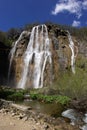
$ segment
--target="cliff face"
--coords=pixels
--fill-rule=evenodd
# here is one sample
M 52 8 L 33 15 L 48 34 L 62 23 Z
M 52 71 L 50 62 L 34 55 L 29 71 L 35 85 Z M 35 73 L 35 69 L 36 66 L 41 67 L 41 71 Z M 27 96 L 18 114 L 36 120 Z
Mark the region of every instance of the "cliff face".
M 48 25 L 42 29 L 42 26 L 36 27 L 36 28 L 34 31 L 32 46 L 32 49 L 35 49 L 35 53 L 29 52 L 31 53 L 26 56 L 28 56 L 27 59 L 32 53 L 32 57 L 31 60 L 27 60 L 29 61 L 28 67 L 27 70 L 28 68 L 27 74 L 26 72 L 27 77 L 25 85 L 25 88 L 35 87 L 35 83 L 37 83 L 37 78 L 41 88 L 43 86 L 47 86 L 55 82 L 59 78 L 60 74 L 64 72 L 65 73 L 70 72 L 73 74 L 75 70 L 75 66 L 79 67 L 82 69 L 86 69 L 87 67 L 87 61 L 86 63 L 87 57 L 87 48 L 86 39 L 81 40 L 74 35 L 72 35 L 70 36 L 69 32 L 65 30 L 63 30 L 54 25 Z M 12 45 L 12 49 L 5 45 L 4 43 L 0 42 L 0 85 L 7 85 L 8 81 L 10 86 L 18 86 L 19 82 L 23 81 L 22 80 L 24 68 L 26 68 L 25 63 L 26 58 L 25 53 L 29 44 L 31 38 L 32 30 L 27 30 L 22 33 L 16 42 Z M 38 56 L 40 56 L 39 52 L 37 55 L 37 52 L 35 48 L 36 45 L 39 45 L 39 51 L 42 53 L 41 59 L 41 63 L 40 64 L 40 60 L 37 61 Z M 40 47 L 43 45 L 43 51 L 41 52 Z M 48 49 L 46 51 L 44 48 L 45 48 L 45 44 Z M 38 41 L 36 44 L 36 37 L 38 37 Z M 48 58 L 51 57 L 52 63 L 48 60 L 51 58 Z M 9 70 L 9 68 L 10 62 L 11 62 L 10 71 Z M 41 86 L 41 82 L 43 81 L 43 85 Z M 12 51 L 14 51 L 14 52 L 13 56 L 12 55 Z M 70 41 L 71 39 L 71 43 L 72 45 L 70 45 Z M 15 45 L 15 50 L 13 49 L 14 47 Z M 40 76 L 37 75 L 40 73 Z M 44 57 L 49 57 L 47 58 L 47 59 Z M 12 57 L 12 62 L 11 59 L 12 56 L 13 58 Z M 9 72 L 9 74 L 8 75 L 8 70 Z M 36 33 L 38 32 L 38 35 Z M 44 40 L 47 39 L 47 41 Z M 40 68 L 37 67 L 40 66 Z M 46 29 L 47 26 L 47 31 Z M 43 38 L 43 43 L 42 41 Z M 74 42 L 74 47 L 73 44 Z M 48 55 L 51 54 L 50 56 Z M 38 31 L 37 30 L 38 27 Z M 10 52 L 10 56 L 9 54 Z
M 20 37 L 17 45 L 16 48 L 15 52 L 14 49 L 12 50 L 11 49 L 9 55 L 9 60 L 8 75 L 8 81 L 9 83 L 8 84 L 13 87 L 16 86 L 19 81 L 19 80 L 21 77 L 22 70 L 23 66 L 23 55 L 27 47 L 27 46 L 29 39 L 29 33 L 28 35 L 26 30 L 25 33 L 20 40 Z M 12 46 L 12 48 L 14 47 L 15 43 L 15 41 Z M 15 53 L 13 54 L 12 55 L 12 51 Z
M 43 86 L 46 86 L 53 83 L 54 82 L 58 79 L 59 73 L 69 70 L 67 71 L 73 71 L 74 73 L 74 65 L 77 57 L 78 51 L 78 44 L 77 40 L 73 37 L 70 36 L 70 39 L 68 32 L 60 29 L 59 28 L 55 28 L 51 26 L 47 26 L 48 34 L 48 38 L 46 39 L 49 39 L 50 45 L 48 50 L 43 50 L 44 52 L 49 50 L 50 53 L 51 51 L 51 56 L 52 62 L 50 65 L 49 61 L 46 61 L 46 65 L 43 58 L 45 54 L 42 56 L 42 60 L 40 64 L 36 63 L 39 65 L 40 65 L 43 72 L 42 71 L 40 75 L 43 73 Z M 26 68 L 25 64 L 24 59 L 25 52 L 29 43 L 29 42 L 31 39 L 30 36 L 31 35 L 32 35 L 32 31 L 30 34 L 27 30 L 26 33 L 21 34 L 21 38 L 20 38 L 16 41 L 17 43 L 14 55 L 12 62 L 9 79 L 13 79 L 15 85 L 16 87 L 19 82 L 22 82 L 23 78 L 23 68 Z M 38 65 L 35 65 L 36 62 L 35 57 L 36 53 L 37 52 L 33 53 L 32 59 L 33 60 L 29 61 L 28 68 L 29 69 L 27 73 L 26 72 L 28 78 L 27 79 L 25 85 L 27 88 L 33 87 L 33 82 L 35 71 L 36 73 L 36 78 L 38 75 L 37 73 L 40 71 L 35 70 L 35 67 Z M 37 40 L 36 36 L 37 38 L 38 36 L 38 45 L 40 44 L 41 47 L 41 40 L 45 41 L 45 34 L 47 37 L 46 30 L 46 26 L 42 33 L 41 29 L 42 30 L 40 26 L 37 32 L 35 28 L 34 36 L 32 36 L 31 37 L 35 37 L 33 39 L 33 47 L 34 49 L 37 44 L 35 41 Z M 41 84 L 42 80 L 40 79 L 42 79 L 39 75 L 39 84 Z M 42 62 L 44 64 L 45 64 L 44 72 L 43 70 L 43 66 L 41 66 Z M 70 41 L 72 38 L 72 43 L 70 43 Z M 42 34 L 43 32 L 43 36 L 42 38 Z M 26 56 L 25 55 L 25 60 L 26 58 Z M 38 32 L 38 34 L 35 33 Z M 47 54 L 49 53 L 47 52 L 46 52 Z M 29 57 L 28 55 L 27 59 Z M 44 42 L 43 45 L 44 47 Z M 37 26 L 36 28 L 38 28 Z M 31 55 L 31 52 L 30 53 Z M 37 68 L 38 70 L 38 67 Z M 21 85 L 20 86 L 21 88 Z

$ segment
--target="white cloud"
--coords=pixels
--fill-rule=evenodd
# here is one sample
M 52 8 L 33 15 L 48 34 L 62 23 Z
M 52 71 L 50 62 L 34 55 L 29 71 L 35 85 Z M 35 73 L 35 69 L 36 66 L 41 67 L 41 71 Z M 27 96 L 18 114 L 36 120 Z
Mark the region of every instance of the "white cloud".
M 81 21 L 76 21 L 75 19 L 72 24 L 73 27 L 79 27 L 81 23 L 79 22 Z
M 84 2 L 82 4 L 84 10 L 87 10 L 87 0 L 84 0 Z
M 62 12 L 67 11 L 72 14 L 75 14 L 79 19 L 82 15 L 82 10 L 85 10 L 83 9 L 87 10 L 87 0 L 79 1 L 81 0 L 59 0 L 59 1 L 56 5 L 54 10 L 52 12 L 53 15 L 55 15 Z

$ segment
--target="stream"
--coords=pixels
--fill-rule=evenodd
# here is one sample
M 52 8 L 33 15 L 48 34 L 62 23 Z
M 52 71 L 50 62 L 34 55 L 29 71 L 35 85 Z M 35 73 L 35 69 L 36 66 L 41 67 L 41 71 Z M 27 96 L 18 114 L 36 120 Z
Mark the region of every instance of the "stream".
M 36 101 L 32 100 L 34 101 L 31 100 L 31 101 L 24 100 L 26 101 L 22 102 L 22 104 L 28 106 L 32 107 L 32 109 L 36 110 L 38 112 L 52 116 L 56 118 L 57 117 L 61 116 L 61 112 L 62 113 L 64 109 L 62 105 L 61 104 L 51 103 L 47 103 L 41 102 L 34 100 Z
M 63 106 L 60 104 L 52 103 L 48 103 L 40 102 L 35 100 L 31 101 L 33 100 L 25 100 L 25 101 L 20 103 L 20 104 L 32 107 L 32 109 L 33 109 L 38 112 L 41 113 L 49 115 L 55 117 L 55 118 L 60 117 L 62 116 L 66 122 L 67 120 L 69 124 L 70 123 L 72 125 L 78 125 L 80 129 L 81 130 L 87 130 L 87 114 L 84 114 L 80 112 L 78 112 L 74 109 L 68 109 L 64 111 L 65 107 L 64 109 Z

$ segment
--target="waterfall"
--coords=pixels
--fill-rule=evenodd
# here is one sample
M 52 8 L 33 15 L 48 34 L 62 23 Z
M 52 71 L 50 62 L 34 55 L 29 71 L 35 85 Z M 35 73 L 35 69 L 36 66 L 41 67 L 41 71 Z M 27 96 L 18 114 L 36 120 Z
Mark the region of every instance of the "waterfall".
M 71 50 L 72 53 L 71 58 L 71 64 L 72 72 L 75 73 L 75 60 L 74 47 L 74 43 L 70 34 L 68 30 L 67 33 L 68 31 L 68 34 L 69 44 L 70 42 L 69 46 Z
M 27 31 L 23 31 L 18 39 L 14 44 L 14 45 L 11 50 L 10 53 L 10 60 L 8 72 L 8 83 L 9 81 L 10 74 L 12 62 L 15 54 L 17 45 L 20 41 L 22 39 L 23 35 L 27 33 Z
M 46 25 L 40 25 L 38 26 L 33 27 L 33 30 L 32 28 L 30 39 L 26 50 L 24 54 L 24 58 L 23 59 L 24 63 L 22 75 L 17 87 L 20 88 L 24 89 L 26 85 L 27 80 L 31 79 L 32 76 L 32 83 L 33 81 L 32 86 L 35 88 L 41 88 L 43 87 L 44 73 L 46 65 L 46 64 L 48 61 L 50 65 L 52 62 L 51 54 L 50 49 L 50 41 L 48 35 L 48 33 Z M 30 75 L 31 69 L 30 71 L 32 65 L 33 67 L 33 71 Z

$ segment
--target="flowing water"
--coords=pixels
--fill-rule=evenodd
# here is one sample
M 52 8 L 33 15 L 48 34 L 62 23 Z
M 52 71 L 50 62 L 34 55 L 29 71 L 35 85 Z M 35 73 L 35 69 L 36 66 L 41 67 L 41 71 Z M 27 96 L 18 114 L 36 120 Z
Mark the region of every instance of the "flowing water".
M 71 122 L 69 123 L 72 125 L 78 125 L 81 130 L 87 130 L 87 114 L 83 115 L 85 114 L 80 113 L 74 109 L 69 109 L 67 110 L 63 112 L 62 111 L 62 116 L 66 118 L 70 119 Z
M 71 50 L 72 53 L 71 58 L 71 64 L 72 72 L 75 73 L 75 60 L 74 47 L 74 43 L 70 34 L 68 30 L 67 33 L 68 31 L 68 34 L 69 44 L 70 42 L 69 46 Z
M 22 39 L 23 35 L 27 33 L 27 31 L 23 31 L 18 39 L 14 44 L 14 45 L 11 50 L 10 53 L 10 62 L 8 72 L 8 81 L 9 83 L 10 74 L 12 62 L 15 55 L 17 45 L 20 41 Z
M 33 85 L 31 85 L 35 88 L 42 88 L 43 86 L 44 72 L 47 62 L 49 62 L 51 67 L 51 65 L 52 61 L 50 47 L 50 40 L 48 36 L 48 33 L 46 25 L 42 25 L 34 27 L 33 27 L 30 38 L 27 48 L 24 55 L 24 63 L 23 72 L 20 80 L 18 84 L 18 88 L 20 88 L 24 89 L 26 85 L 27 79 L 32 77 L 33 81 Z M 34 70 L 31 75 L 30 73 L 30 69 L 31 65 L 33 66 L 33 70 Z M 32 65 L 32 61 L 33 63 L 35 65 Z
M 49 67 L 49 72 L 47 72 L 49 75 L 49 81 L 51 84 L 52 76 L 52 60 L 51 45 L 51 41 L 48 36 L 48 33 L 47 26 L 43 24 L 44 25 L 39 25 L 32 28 L 31 35 L 30 35 L 28 44 L 23 56 L 23 61 L 21 77 L 18 83 L 17 88 L 21 88 L 24 89 L 28 87 L 38 88 L 42 88 L 44 84 L 45 79 L 46 77 L 44 76 L 46 71 L 46 66 Z M 20 42 L 20 40 L 22 40 L 24 34 L 28 34 L 30 32 L 24 31 L 23 31 L 11 50 L 10 55 L 11 55 L 10 60 L 9 68 L 8 73 L 8 82 L 9 80 L 11 70 L 11 66 L 16 52 L 17 46 Z M 72 53 L 71 58 L 71 64 L 72 72 L 75 73 L 75 59 L 74 48 L 74 44 L 71 37 L 70 33 L 68 31 L 69 46 L 70 48 Z
M 61 116 L 61 113 L 64 109 L 62 105 L 61 104 L 51 103 L 47 103 L 36 101 L 31 101 L 27 100 L 29 101 L 25 100 L 24 102 L 20 103 L 21 104 L 28 106 L 29 106 L 36 111 L 40 113 L 46 114 L 52 116 L 56 118 L 57 117 Z

